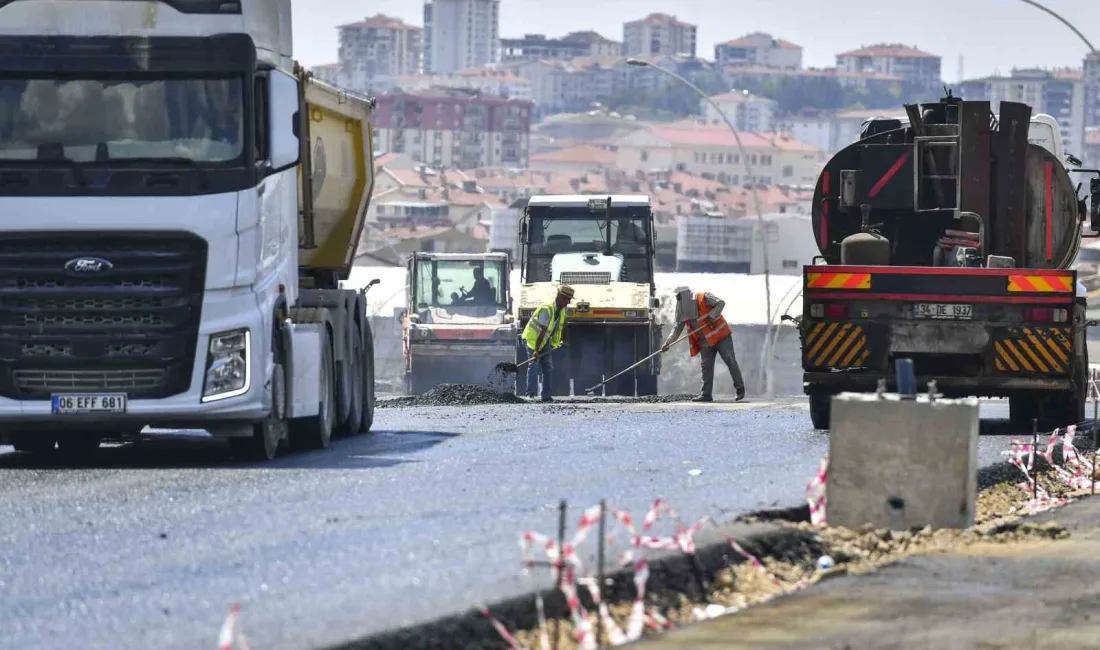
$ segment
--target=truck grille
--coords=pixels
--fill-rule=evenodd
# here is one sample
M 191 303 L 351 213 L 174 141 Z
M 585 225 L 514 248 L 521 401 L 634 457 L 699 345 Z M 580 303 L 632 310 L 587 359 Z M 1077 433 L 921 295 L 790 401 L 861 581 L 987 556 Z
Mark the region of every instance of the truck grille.
M 611 283 L 611 272 L 568 272 L 564 271 L 559 274 L 560 283 L 565 284 L 582 284 L 595 285 L 599 284 L 606 285 Z
M 0 241 L 0 396 L 16 399 L 43 399 L 60 392 L 125 392 L 132 399 L 166 398 L 189 390 L 195 355 L 207 258 L 207 242 L 192 235 L 172 233 L 70 233 L 53 235 L 12 233 Z M 68 262 L 81 258 L 95 258 L 108 261 L 113 267 L 96 273 L 71 273 L 65 269 Z

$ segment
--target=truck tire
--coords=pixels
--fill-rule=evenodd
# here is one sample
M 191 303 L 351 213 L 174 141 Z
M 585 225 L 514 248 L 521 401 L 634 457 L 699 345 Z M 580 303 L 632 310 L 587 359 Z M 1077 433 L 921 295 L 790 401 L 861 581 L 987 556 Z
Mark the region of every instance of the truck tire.
M 369 321 L 363 321 L 363 339 L 364 343 L 363 356 L 364 398 L 362 416 L 358 433 L 368 433 L 372 428 L 375 411 L 375 384 L 376 378 L 373 333 Z
M 251 435 L 246 437 L 233 437 L 228 440 L 231 454 L 236 460 L 244 462 L 263 462 L 273 460 L 277 455 L 280 442 L 285 437 L 287 428 L 286 414 L 286 378 L 282 352 L 278 352 L 272 375 L 272 410 L 263 421 L 251 425 Z
M 610 355 L 610 368 L 608 377 L 620 372 L 634 364 L 638 360 L 635 356 L 635 334 L 628 329 L 624 332 L 614 332 L 615 328 L 609 328 L 611 336 L 609 343 Z M 607 384 L 605 391 L 608 396 L 635 397 L 635 369 L 621 375 Z
M 1035 425 L 1033 421 L 1039 417 L 1040 409 L 1040 400 L 1032 395 L 1023 395 L 1009 396 L 1009 405 L 1010 425 L 1013 432 L 1018 434 L 1031 433 Z
M 648 371 L 642 372 L 640 368 L 636 377 L 637 387 L 637 397 L 648 397 L 658 395 L 658 376 L 651 374 Z
M 318 415 L 304 418 L 297 418 L 291 421 L 289 430 L 291 446 L 296 449 L 323 449 L 329 446 L 334 426 L 333 420 L 337 413 L 335 395 L 336 390 L 334 372 L 334 361 L 330 335 L 327 328 L 322 328 L 321 347 L 321 357 Z
M 811 421 L 815 429 L 822 430 L 826 430 L 830 429 L 831 411 L 831 395 L 826 393 L 815 392 L 809 394 L 809 406 Z
M 349 371 L 347 375 L 350 383 L 346 392 L 348 402 L 347 415 L 346 419 L 336 427 L 335 433 L 338 438 L 353 435 L 360 431 L 366 394 L 365 395 L 364 370 L 365 362 L 363 358 L 362 332 L 358 325 L 353 322 L 354 330 L 352 334 L 348 358 Z
M 50 432 L 15 432 L 10 434 L 11 444 L 17 452 L 39 455 L 52 454 L 55 450 L 57 439 L 57 434 Z
M 58 455 L 64 465 L 82 464 L 94 459 L 101 443 L 101 437 L 98 433 L 76 432 L 65 432 L 57 436 Z

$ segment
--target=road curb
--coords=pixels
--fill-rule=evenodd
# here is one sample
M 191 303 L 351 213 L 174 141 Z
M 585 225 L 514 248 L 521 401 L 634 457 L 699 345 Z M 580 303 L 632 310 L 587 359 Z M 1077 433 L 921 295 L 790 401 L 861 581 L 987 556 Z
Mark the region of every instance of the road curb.
M 681 594 L 697 599 L 704 595 L 697 576 L 701 576 L 708 585 L 720 571 L 746 561 L 744 557 L 735 552 L 728 541 L 732 537 L 749 553 L 759 558 L 773 558 L 796 562 L 815 561 L 821 552 L 821 545 L 814 532 L 772 523 L 733 523 L 701 529 L 696 536 L 696 553 L 692 557 L 676 551 L 653 552 L 649 556 L 650 577 L 647 586 L 647 601 L 659 606 L 679 600 Z M 324 650 L 444 650 L 451 649 L 488 650 L 508 647 L 486 618 L 474 608 L 470 611 L 328 647 Z M 551 588 L 488 605 L 489 612 L 510 630 L 537 629 L 538 623 L 535 601 L 537 594 L 543 597 L 547 618 L 568 619 L 569 611 L 560 592 Z M 604 586 L 603 597 L 608 603 L 629 603 L 634 599 L 633 572 L 630 568 L 606 573 L 609 584 Z M 583 589 L 582 601 L 590 608 L 591 603 Z M 548 570 L 542 579 L 548 584 L 551 579 Z M 517 556 L 516 563 L 519 572 L 521 564 Z

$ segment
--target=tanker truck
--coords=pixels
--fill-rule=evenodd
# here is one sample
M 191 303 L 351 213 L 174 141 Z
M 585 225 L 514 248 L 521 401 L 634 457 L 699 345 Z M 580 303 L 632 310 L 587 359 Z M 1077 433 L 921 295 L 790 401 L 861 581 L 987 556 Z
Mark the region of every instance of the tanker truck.
M 1013 427 L 1030 429 L 1035 418 L 1047 429 L 1083 421 L 1088 373 L 1084 290 L 1071 268 L 1080 245 L 1086 209 L 1063 162 L 1049 149 L 1028 139 L 1032 108 L 1024 104 L 1001 101 L 999 115 L 992 114 L 990 102 L 964 101 L 949 94 L 939 102 L 906 106 L 907 120 L 883 118 L 866 124 L 861 139 L 838 152 L 821 171 L 813 198 L 812 225 L 821 255 L 803 269 L 803 310 L 799 319 L 805 387 L 815 428 L 829 429 L 831 397 L 839 392 L 874 392 L 881 382 L 895 390 L 894 360 L 911 359 L 920 389 L 930 386 L 942 395 L 1007 398 Z M 1100 188 L 1093 182 L 1092 203 L 1095 216 Z
M 228 439 L 234 456 L 259 461 L 273 458 L 282 442 L 300 448 L 324 448 L 333 435 L 369 431 L 373 415 L 373 344 L 362 292 L 339 286 L 348 275 L 373 187 L 371 124 L 373 102 L 312 80 L 292 59 L 289 0 L 25 0 L 0 4 L 0 210 L 6 215 L 0 227 L 0 436 L 18 450 L 85 457 L 106 438 L 129 437 L 145 428 L 201 429 Z

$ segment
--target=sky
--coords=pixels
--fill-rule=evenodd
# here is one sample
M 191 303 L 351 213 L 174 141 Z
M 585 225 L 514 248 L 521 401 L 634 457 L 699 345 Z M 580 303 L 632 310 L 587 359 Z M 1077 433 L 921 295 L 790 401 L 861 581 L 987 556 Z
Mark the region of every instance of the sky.
M 677 0 L 501 0 L 501 37 L 517 38 L 531 32 L 554 37 L 573 31 L 590 29 L 622 41 L 622 22 L 638 19 L 652 12 L 665 12 L 698 26 L 699 56 L 713 59 L 713 45 L 759 30 L 801 45 L 806 67 L 827 67 L 835 64 L 835 54 L 878 42 L 904 43 L 941 56 L 945 81 L 958 81 L 959 57 L 963 56 L 963 79 L 1010 72 L 1013 67 L 1079 67 L 1088 47 L 1069 29 L 1045 13 L 1018 0 Z M 423 25 L 421 0 L 293 0 L 295 55 L 307 67 L 336 61 L 336 25 L 379 13 L 401 18 L 410 24 Z M 1100 48 L 1100 3 L 1093 0 L 1043 0 L 1046 5 L 1074 23 L 1095 46 Z M 911 16 L 908 7 L 918 7 L 920 14 Z

